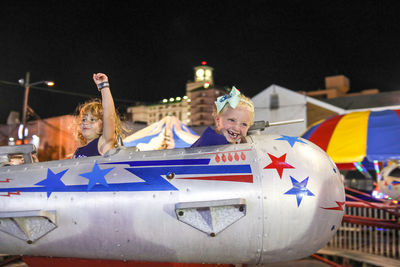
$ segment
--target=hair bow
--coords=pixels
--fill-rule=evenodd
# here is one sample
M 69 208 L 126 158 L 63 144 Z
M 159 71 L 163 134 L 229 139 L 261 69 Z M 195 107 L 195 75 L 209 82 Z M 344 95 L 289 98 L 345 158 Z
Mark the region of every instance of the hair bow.
M 215 100 L 215 102 L 217 109 L 218 114 L 225 106 L 227 104 L 229 104 L 233 109 L 236 108 L 240 101 L 240 91 L 233 86 L 231 92 L 228 94 L 218 97 L 216 102 Z

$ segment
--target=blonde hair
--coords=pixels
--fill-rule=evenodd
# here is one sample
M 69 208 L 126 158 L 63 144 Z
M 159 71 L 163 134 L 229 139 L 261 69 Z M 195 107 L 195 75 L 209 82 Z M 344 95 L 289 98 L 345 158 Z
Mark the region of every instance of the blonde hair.
M 103 120 L 103 107 L 100 99 L 92 99 L 78 106 L 76 110 L 77 115 L 75 124 L 77 129 L 75 132 L 76 138 L 80 145 L 87 145 L 87 140 L 83 135 L 81 131 L 80 126 L 82 120 L 84 116 L 90 113 L 97 119 Z M 116 110 L 115 112 L 115 135 L 114 146 L 117 147 L 118 143 L 118 137 L 124 138 L 126 132 L 127 132 L 123 126 L 120 118 Z M 102 128 L 100 133 L 99 131 L 99 136 L 102 135 Z
M 240 97 L 240 101 L 237 107 L 236 108 L 240 106 L 245 108 L 246 109 L 251 112 L 251 124 L 253 124 L 254 120 L 254 114 L 255 112 L 254 105 L 251 99 L 247 97 L 241 93 L 239 96 Z M 219 111 L 221 112 L 217 112 L 215 105 L 213 114 L 214 116 L 219 115 L 225 112 L 229 105 L 230 108 L 230 106 L 231 105 L 227 104 Z

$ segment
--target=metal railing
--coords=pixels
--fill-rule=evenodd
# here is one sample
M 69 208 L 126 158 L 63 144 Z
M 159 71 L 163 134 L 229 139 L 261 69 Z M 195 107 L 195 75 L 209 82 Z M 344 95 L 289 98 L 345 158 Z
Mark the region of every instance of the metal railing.
M 326 248 L 331 249 L 337 249 L 357 252 L 400 260 L 400 227 L 399 218 L 396 211 L 393 207 L 386 204 L 373 203 L 373 205 L 362 202 L 346 202 L 346 206 L 345 215 L 341 226 L 332 240 L 327 244 Z

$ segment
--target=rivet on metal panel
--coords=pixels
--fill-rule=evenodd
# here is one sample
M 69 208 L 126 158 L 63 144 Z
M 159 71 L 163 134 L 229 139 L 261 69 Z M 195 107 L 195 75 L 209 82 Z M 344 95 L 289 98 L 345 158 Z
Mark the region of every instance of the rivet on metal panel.
M 58 167 L 61 167 L 62 165 L 63 164 L 58 164 Z
M 260 252 L 262 251 L 259 249 L 257 249 L 258 254 Z
M 32 244 L 34 242 L 31 240 L 27 240 L 28 245 L 29 244 Z
M 24 170 L 25 172 L 27 169 L 27 167 L 25 167 Z
M 131 159 L 133 157 L 129 156 L 128 159 Z
M 266 195 L 265 197 L 264 195 L 264 199 L 267 199 Z
M 186 191 L 189 192 L 190 190 L 191 189 L 187 188 Z
M 258 196 L 256 197 L 259 199 L 262 197 Z
M 173 179 L 175 177 L 175 173 L 171 172 L 168 172 L 166 177 L 169 179 Z
M 215 237 L 216 235 L 216 234 L 212 232 L 213 233 L 210 233 L 211 238 L 212 237 Z
M 181 216 L 185 215 L 184 214 L 184 212 L 182 211 L 178 211 L 178 215 Z
M 153 198 L 156 198 L 156 196 L 157 195 L 153 194 Z
M 71 201 L 75 200 L 73 199 L 75 198 L 71 197 Z
M 243 212 L 244 211 L 244 207 L 242 206 L 240 206 L 239 209 L 240 212 Z
M 117 247 L 120 247 L 122 245 L 118 244 L 117 243 Z

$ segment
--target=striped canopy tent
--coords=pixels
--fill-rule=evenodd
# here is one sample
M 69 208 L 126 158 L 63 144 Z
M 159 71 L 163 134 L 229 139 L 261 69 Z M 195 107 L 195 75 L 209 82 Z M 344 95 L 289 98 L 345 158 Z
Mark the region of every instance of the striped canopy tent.
M 371 162 L 376 161 L 400 160 L 400 110 L 385 110 L 383 111 L 370 111 L 354 112 L 346 114 L 334 116 L 316 123 L 309 128 L 302 136 L 302 137 L 311 141 L 325 150 L 335 163 L 337 163 L 339 168 L 341 164 L 360 162 L 366 159 Z
M 127 137 L 123 141 L 125 146 L 130 147 L 134 146 L 135 147 L 142 151 L 149 150 L 155 150 L 179 148 L 183 148 L 191 146 L 199 137 L 196 133 L 192 131 L 189 127 L 182 123 L 180 120 L 173 116 L 167 116 L 155 123 L 154 123 L 147 127 L 142 129 Z

